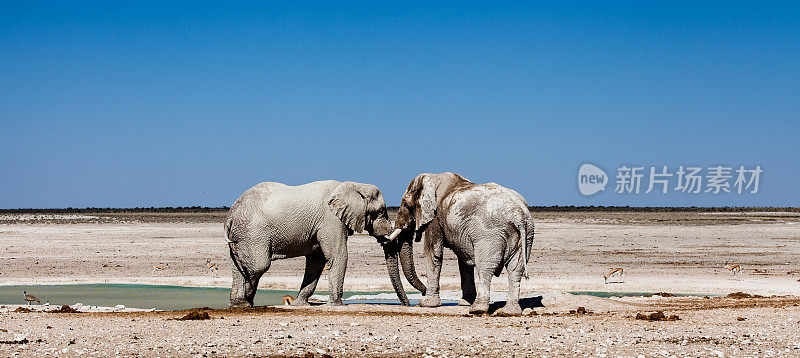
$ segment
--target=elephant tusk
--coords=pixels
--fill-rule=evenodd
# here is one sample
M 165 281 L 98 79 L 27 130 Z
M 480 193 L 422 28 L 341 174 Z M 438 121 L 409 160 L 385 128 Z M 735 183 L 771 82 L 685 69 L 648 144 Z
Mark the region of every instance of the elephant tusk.
M 388 241 L 391 241 L 395 239 L 402 231 L 402 229 L 397 228 L 387 237 Z

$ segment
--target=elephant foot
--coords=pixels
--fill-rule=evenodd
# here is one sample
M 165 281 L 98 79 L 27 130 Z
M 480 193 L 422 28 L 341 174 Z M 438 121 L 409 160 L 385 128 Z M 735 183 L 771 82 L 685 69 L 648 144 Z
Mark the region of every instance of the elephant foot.
M 500 308 L 496 313 L 497 315 L 504 316 L 518 316 L 522 315 L 522 311 L 521 307 L 518 303 L 516 304 L 507 303 L 504 307 Z
M 464 296 L 458 301 L 458 305 L 461 306 L 470 306 L 475 300 L 475 296 L 470 297 L 468 296 Z
M 294 306 L 308 306 L 310 305 L 307 299 L 303 299 L 299 298 L 291 302 L 291 305 Z
M 254 306 L 245 300 L 231 300 L 229 304 L 229 308 L 250 308 Z
M 342 300 L 333 300 L 335 301 L 331 301 L 327 302 L 327 305 L 330 306 L 344 306 Z
M 489 304 L 488 300 L 486 301 L 477 301 L 472 304 L 469 309 L 469 313 L 472 314 L 483 314 L 487 313 L 489 308 Z
M 426 296 L 420 301 L 419 306 L 424 307 L 437 307 L 441 306 L 441 301 L 438 295 L 434 296 Z

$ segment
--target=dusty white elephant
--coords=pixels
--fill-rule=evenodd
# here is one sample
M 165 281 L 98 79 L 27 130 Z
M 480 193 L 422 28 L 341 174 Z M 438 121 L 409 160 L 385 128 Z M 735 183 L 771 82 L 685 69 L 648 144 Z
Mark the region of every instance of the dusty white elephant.
M 520 280 L 526 273 L 526 264 L 530 254 L 533 241 L 534 229 L 533 221 L 524 198 L 515 191 L 493 183 L 475 184 L 458 174 L 448 172 L 439 174 L 422 173 L 412 180 L 402 198 L 395 224 L 395 229 L 388 239 L 401 247 L 400 262 L 409 282 L 424 294 L 420 306 L 434 307 L 442 304 L 439 295 L 439 281 L 444 247 L 451 248 L 458 258 L 464 301 L 471 303 L 470 313 L 485 313 L 488 309 L 492 276 L 498 276 L 505 267 L 509 276 L 509 296 L 506 305 L 500 311 L 518 316 L 522 311 L 519 302 Z M 411 241 L 414 237 L 418 240 L 424 232 L 424 252 L 427 263 L 427 288 L 420 282 L 414 269 Z M 477 272 L 477 291 L 474 277 Z
M 231 255 L 233 281 L 230 299 L 230 307 L 252 306 L 259 280 L 269 268 L 272 260 L 302 256 L 306 257 L 304 278 L 298 295 L 292 305 L 309 305 L 307 300 L 313 293 L 327 261 L 330 263 L 329 275 L 330 289 L 329 305 L 341 305 L 344 277 L 348 258 L 347 247 L 347 238 L 355 232 L 365 231 L 384 242 L 391 229 L 383 197 L 377 186 L 353 182 L 341 182 L 329 180 L 314 182 L 298 186 L 292 186 L 271 182 L 261 183 L 243 193 L 231 207 L 225 222 L 225 230 Z M 393 284 L 400 284 L 396 254 L 386 254 L 387 266 L 394 266 Z

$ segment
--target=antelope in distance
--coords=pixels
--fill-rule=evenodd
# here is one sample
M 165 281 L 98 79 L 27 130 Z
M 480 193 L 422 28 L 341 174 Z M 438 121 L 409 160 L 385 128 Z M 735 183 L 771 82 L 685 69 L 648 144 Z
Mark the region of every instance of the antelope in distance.
M 741 266 L 737 264 L 732 265 L 727 262 L 726 262 L 724 266 L 725 269 L 729 271 L 735 276 L 737 276 L 740 272 L 741 274 Z
M 27 302 L 25 303 L 29 305 L 33 302 L 35 302 L 37 304 L 41 304 L 40 300 L 35 296 L 26 293 L 28 292 L 24 291 L 23 292 L 24 300 Z
M 166 264 L 164 265 L 154 265 L 153 268 L 154 272 L 160 272 L 170 267 L 168 266 L 170 265 Z
M 603 276 L 605 283 L 604 281 L 605 284 L 612 283 L 622 283 L 625 281 L 613 281 L 609 282 L 609 279 L 613 277 L 612 276 L 616 275 L 620 280 L 624 280 L 624 273 L 623 268 L 614 268 L 604 275 Z
M 283 305 L 291 305 L 294 300 L 294 299 L 292 296 L 288 295 L 284 296 L 283 297 Z
M 208 258 L 206 262 L 207 269 L 209 270 L 209 273 L 213 275 L 214 273 L 214 272 L 218 271 L 218 267 L 216 263 L 212 263 L 211 260 L 211 258 Z

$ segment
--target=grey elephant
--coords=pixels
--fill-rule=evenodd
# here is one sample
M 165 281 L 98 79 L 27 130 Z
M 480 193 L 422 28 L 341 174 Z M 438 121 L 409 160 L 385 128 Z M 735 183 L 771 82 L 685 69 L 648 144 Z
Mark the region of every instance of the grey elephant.
M 225 231 L 230 251 L 233 281 L 230 299 L 230 307 L 252 307 L 259 280 L 268 269 L 272 260 L 305 256 L 305 272 L 300 291 L 292 305 L 308 305 L 308 298 L 313 294 L 326 263 L 329 263 L 330 294 L 328 304 L 341 306 L 344 277 L 348 259 L 347 246 L 348 236 L 364 230 L 384 242 L 391 229 L 383 196 L 375 185 L 352 182 L 341 182 L 329 180 L 293 186 L 272 182 L 261 183 L 244 192 L 231 207 L 225 222 Z M 386 255 L 387 267 L 395 266 L 393 284 L 402 286 L 397 269 L 397 253 Z
M 395 224 L 395 229 L 388 239 L 392 242 L 398 242 L 400 262 L 410 283 L 425 295 L 419 305 L 429 307 L 440 306 L 439 282 L 444 246 L 452 249 L 458 259 L 464 301 L 471 303 L 470 313 L 476 314 L 488 312 L 492 276 L 499 276 L 503 268 L 507 268 L 509 279 L 509 292 L 507 304 L 501 309 L 501 313 L 518 315 L 522 312 L 519 302 L 520 281 L 523 276 L 527 276 L 526 266 L 533 242 L 534 224 L 524 198 L 515 191 L 493 183 L 475 184 L 458 174 L 446 172 L 439 174 L 422 173 L 412 180 L 402 198 Z M 413 237 L 418 241 L 424 232 L 424 253 L 427 263 L 427 288 L 421 283 L 414 270 L 411 242 Z M 477 293 L 474 276 L 477 272 Z

